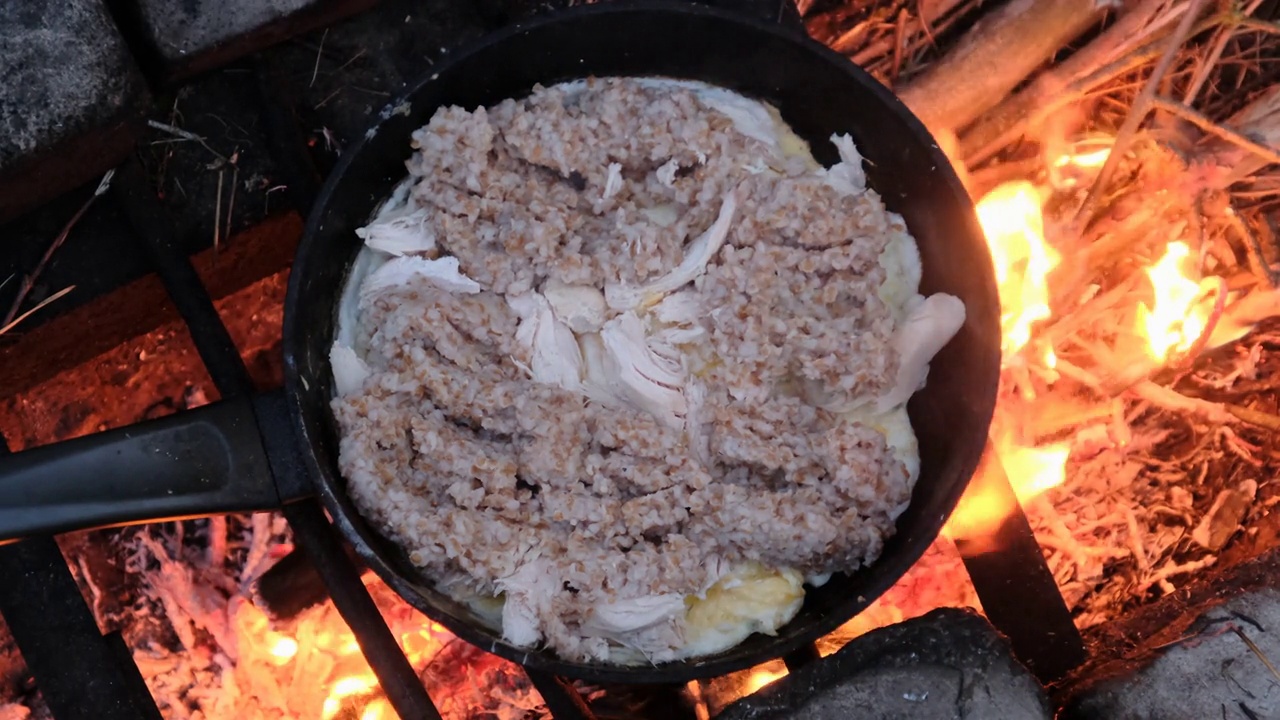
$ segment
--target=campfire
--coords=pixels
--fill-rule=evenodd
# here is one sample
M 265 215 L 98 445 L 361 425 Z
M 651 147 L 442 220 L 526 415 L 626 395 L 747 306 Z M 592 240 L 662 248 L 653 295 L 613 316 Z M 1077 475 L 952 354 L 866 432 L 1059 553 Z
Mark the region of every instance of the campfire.
M 1018 13 L 957 0 L 922 4 L 800 1 L 810 34 L 861 64 L 897 91 L 938 137 L 969 188 L 996 269 L 1003 332 L 1001 390 L 986 452 L 1008 478 L 1020 507 L 972 492 L 921 561 L 871 607 L 817 645 L 828 656 L 858 636 L 941 607 L 982 607 L 956 544 L 987 539 L 1012 513 L 1025 513 L 1076 627 L 1087 632 L 1172 592 L 1211 569 L 1270 548 L 1252 541 L 1257 519 L 1280 500 L 1273 478 L 1280 456 L 1280 321 L 1276 236 L 1280 151 L 1279 26 L 1255 17 L 1260 0 L 1213 9 L 1201 0 L 1137 0 L 1106 11 L 1093 2 L 1032 1 Z M 264 573 L 293 550 L 292 534 L 281 516 L 260 514 L 88 533 L 63 546 L 101 629 L 122 631 L 149 689 L 166 719 L 296 718 L 388 720 L 397 716 L 344 619 L 328 599 L 280 613 L 257 592 Z M 369 571 L 361 579 L 444 718 L 539 718 L 552 716 L 521 667 L 469 645 L 412 609 Z M 189 343 L 156 341 L 175 334 L 174 324 L 9 396 L 0 430 L 16 449 L 207 402 L 201 383 L 162 380 L 142 407 L 121 402 L 116 417 L 96 363 L 133 361 L 142 354 L 183 367 Z M 700 719 L 788 674 L 784 662 L 775 662 L 684 688 L 682 698 Z M 278 351 L 247 318 L 277 319 L 287 270 L 219 303 L 235 336 Z M 73 288 L 35 293 L 48 258 L 76 227 L 74 219 L 21 286 L 0 332 L 16 351 L 39 340 L 43 327 L 21 335 L 35 305 L 49 313 Z M 311 47 L 280 50 L 281 58 L 329 70 L 304 88 L 317 112 L 363 64 L 364 51 L 336 60 Z M 152 123 L 164 171 L 183 137 L 176 100 L 164 123 Z M 43 711 L 30 690 L 0 697 L 0 720 L 25 720 Z M 98 407 L 76 424 L 43 422 L 72 402 Z M 994 74 L 977 82 L 970 49 L 985 45 Z M 577 685 L 587 699 L 628 706 L 609 689 Z M 106 579 L 96 555 L 111 557 L 134 580 Z M 315 153 L 333 144 L 334 134 L 326 125 L 311 139 Z M 213 167 L 195 142 L 189 142 L 192 167 Z M 231 140 L 213 153 L 234 163 L 240 148 Z M 1055 30 L 1026 32 L 1040 21 Z

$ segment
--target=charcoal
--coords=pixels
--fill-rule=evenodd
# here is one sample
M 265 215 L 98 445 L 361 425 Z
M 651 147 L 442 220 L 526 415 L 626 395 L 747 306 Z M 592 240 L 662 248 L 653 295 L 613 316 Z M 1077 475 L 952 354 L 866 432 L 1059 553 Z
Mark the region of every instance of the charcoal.
M 4 222 L 61 193 L 97 178 L 128 155 L 148 101 L 145 83 L 101 0 L 27 0 L 0 3 L 0 68 L 6 68 L 0 87 L 0 222 Z
M 812 663 L 729 706 L 717 717 L 722 720 L 833 720 L 853 717 L 862 720 L 887 720 L 891 718 L 981 720 L 1000 718 L 1011 720 L 1048 720 L 1052 715 L 1044 691 L 1028 671 L 1013 658 L 1006 642 L 985 619 L 970 611 L 947 608 L 858 637 L 831 656 Z

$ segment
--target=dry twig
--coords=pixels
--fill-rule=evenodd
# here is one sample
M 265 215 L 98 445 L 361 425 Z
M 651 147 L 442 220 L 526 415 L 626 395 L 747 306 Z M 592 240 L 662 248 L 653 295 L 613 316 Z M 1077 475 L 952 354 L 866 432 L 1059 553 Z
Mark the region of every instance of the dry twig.
M 975 123 L 961 138 L 965 160 L 972 165 L 984 161 L 1034 127 L 1041 125 L 1052 113 L 1085 96 L 1095 88 L 1153 60 L 1159 53 L 1158 43 L 1167 25 L 1177 19 L 1186 8 L 1184 4 L 1167 5 L 1166 0 L 1143 0 L 1119 16 L 1116 22 L 1086 46 L 1063 61 L 1039 74 L 1027 87 L 1004 99 Z
M 1202 62 L 1198 63 L 1196 70 L 1184 94 L 1183 103 L 1188 106 L 1193 105 L 1194 100 L 1215 66 L 1218 62 L 1229 41 L 1235 34 L 1240 26 L 1239 20 L 1251 16 L 1263 0 L 1251 0 L 1250 4 L 1243 9 L 1241 18 L 1229 21 L 1216 32 L 1214 40 L 1209 52 L 1204 57 Z
M 213 246 L 215 253 L 219 250 L 221 236 L 222 198 L 225 170 L 219 168 L 217 182 L 216 201 L 215 205 L 213 237 Z
M 1200 128 L 1258 156 L 1269 163 L 1280 163 L 1280 151 L 1262 144 L 1218 123 L 1187 106 L 1164 98 L 1154 97 L 1151 101 L 1152 108 L 1171 113 L 1188 121 Z
M 1142 380 L 1128 389 L 1138 397 L 1166 410 L 1197 415 L 1212 423 L 1225 424 L 1233 422 L 1236 418 L 1221 404 L 1187 396 L 1148 380 Z
M 0 324 L 0 335 L 12 328 L 19 321 L 45 305 L 50 301 L 68 292 L 70 288 L 65 289 L 27 313 L 15 321 L 18 311 L 33 287 L 37 279 L 44 270 L 54 254 L 65 242 L 69 234 L 95 200 L 108 190 L 115 171 L 113 168 L 105 174 L 91 197 L 85 201 L 50 244 L 32 272 L 23 278 L 13 302 Z
M 75 289 L 74 285 L 65 288 L 51 295 L 30 309 L 6 324 L 0 327 L 0 335 L 6 334 L 28 317 L 54 302 Z
M 1244 632 L 1238 625 L 1232 624 L 1232 629 L 1237 635 L 1264 665 L 1277 680 L 1280 680 L 1280 673 L 1277 669 L 1261 650 Z
M 1082 229 L 1095 211 L 1123 156 L 1149 111 L 1161 82 L 1190 33 L 1208 0 L 1190 0 L 1189 5 L 1177 28 L 1168 40 L 1166 48 L 1132 106 L 1129 113 L 1117 133 L 1112 149 L 1076 215 L 1074 226 Z
M 1280 273 L 1271 267 L 1263 254 L 1259 240 L 1256 236 L 1234 210 L 1230 209 L 1225 213 L 1229 226 L 1233 229 L 1243 242 L 1251 269 L 1258 278 L 1267 283 L 1273 288 L 1280 287 Z
M 164 132 L 181 139 L 188 140 L 196 142 L 217 158 L 225 163 L 227 158 L 210 147 L 204 137 L 177 127 L 152 120 L 148 120 L 147 125 L 153 129 Z
M 326 28 L 322 36 L 317 53 L 315 62 L 313 68 L 313 72 L 308 87 L 313 87 L 316 80 L 325 42 L 327 38 L 328 28 Z

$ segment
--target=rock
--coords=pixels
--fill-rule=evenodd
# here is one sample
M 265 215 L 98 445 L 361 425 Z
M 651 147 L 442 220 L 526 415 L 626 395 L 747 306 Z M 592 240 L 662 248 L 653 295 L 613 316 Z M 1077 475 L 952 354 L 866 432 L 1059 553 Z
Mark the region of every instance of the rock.
M 1280 718 L 1280 683 L 1267 664 L 1280 662 L 1280 591 L 1265 589 L 1243 595 L 1201 614 L 1182 640 L 1152 653 L 1145 665 L 1132 672 L 1097 683 L 1072 698 L 1060 716 L 1066 720 L 1133 720 L 1195 718 Z M 1256 654 L 1238 633 L 1242 633 L 1258 648 Z
M 1052 717 L 1046 696 L 1037 681 L 1011 655 L 1006 642 L 985 619 L 968 610 L 940 609 L 913 620 L 875 631 L 854 640 L 833 655 L 813 663 L 726 708 L 718 720 L 834 720 L 838 719 L 881 720 L 908 718 L 915 720 L 1047 720 Z
M 378 0 L 125 0 L 133 19 L 140 27 L 140 33 L 160 62 L 159 74 L 165 82 L 187 77 L 224 64 L 298 34 L 329 24 L 373 6 Z
M 0 87 L 0 223 L 7 220 L 59 194 L 96 178 L 125 158 L 133 147 L 134 133 L 147 106 L 146 86 L 101 0 L 23 0 L 19 2 L 0 2 L 0 68 L 6 68 Z

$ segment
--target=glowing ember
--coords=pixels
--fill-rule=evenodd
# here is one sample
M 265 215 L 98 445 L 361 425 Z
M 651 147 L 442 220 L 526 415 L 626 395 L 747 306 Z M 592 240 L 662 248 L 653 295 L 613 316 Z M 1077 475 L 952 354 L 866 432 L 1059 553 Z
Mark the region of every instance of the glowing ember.
M 1007 359 L 1030 341 L 1033 324 L 1050 316 L 1046 276 L 1061 261 L 1058 253 L 1045 242 L 1040 197 L 1035 187 L 1024 180 L 1002 184 L 990 192 L 977 204 L 977 214 L 987 239 L 994 264 L 1002 310 L 1003 351 Z
M 366 677 L 352 676 L 340 679 L 333 687 L 330 694 L 331 697 L 341 698 L 348 696 L 367 692 L 375 686 L 376 680 L 372 677 Z
M 277 639 L 269 651 L 271 655 L 279 659 L 286 661 L 293 658 L 298 653 L 298 644 L 293 638 L 282 636 Z
M 1190 254 L 1190 248 L 1183 242 L 1170 242 L 1162 259 L 1146 270 L 1154 292 L 1153 308 L 1141 302 L 1138 307 L 1138 325 L 1147 342 L 1147 350 L 1152 359 L 1160 363 L 1165 362 L 1171 351 L 1186 351 L 1193 345 L 1204 330 L 1208 315 L 1207 309 L 1196 303 L 1202 294 L 1202 285 L 1185 275 L 1182 268 Z
M 386 700 L 379 698 L 370 703 L 365 709 L 361 716 L 361 720 L 387 720 L 397 717 L 390 705 Z
M 1062 155 L 1054 161 L 1054 166 L 1058 168 L 1062 168 L 1070 166 L 1074 166 L 1082 168 L 1098 168 L 1105 164 L 1110 154 L 1110 148 L 1104 148 L 1097 150 L 1083 153 Z
M 761 689 L 765 686 L 787 675 L 786 670 L 775 671 L 763 668 L 758 668 L 752 672 L 747 681 L 746 686 L 746 694 L 753 694 Z
M 377 687 L 376 679 L 371 675 L 343 677 L 334 684 L 323 704 L 322 716 L 326 720 L 335 717 L 341 709 L 343 699 L 350 696 L 367 694 Z

